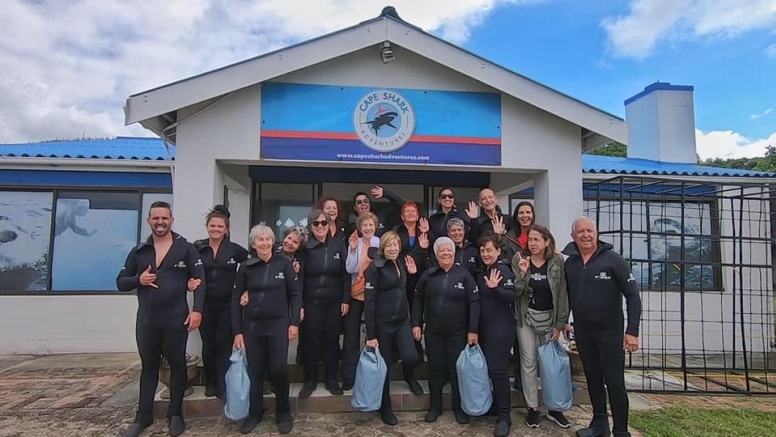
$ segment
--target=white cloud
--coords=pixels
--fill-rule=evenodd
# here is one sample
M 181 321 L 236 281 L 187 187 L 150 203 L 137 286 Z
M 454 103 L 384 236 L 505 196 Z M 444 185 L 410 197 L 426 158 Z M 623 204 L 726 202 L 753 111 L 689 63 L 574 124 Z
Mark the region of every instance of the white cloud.
M 625 16 L 607 17 L 601 22 L 606 32 L 611 52 L 616 56 L 643 59 L 650 55 L 660 43 L 690 38 L 707 37 L 723 38 L 736 36 L 747 31 L 758 29 L 769 29 L 776 26 L 776 0 L 714 0 L 631 0 L 629 13 Z
M 767 138 L 753 140 L 743 136 L 739 133 L 731 131 L 717 131 L 703 132 L 696 129 L 696 136 L 697 152 L 701 159 L 718 158 L 732 158 L 755 157 L 764 156 L 768 146 L 776 146 L 776 131 Z
M 765 50 L 766 55 L 771 58 L 776 58 L 776 44 L 771 44 L 773 45 L 768 46 Z
M 772 108 L 769 108 L 764 111 L 765 112 L 759 113 L 751 114 L 750 118 L 753 120 L 756 120 L 762 117 L 766 116 L 772 112 Z
M 151 135 L 137 126 L 123 127 L 123 105 L 128 95 L 248 58 L 376 17 L 385 5 L 385 1 L 343 0 L 190 0 L 170 0 L 163 2 L 138 2 L 134 0 L 83 0 L 78 2 L 6 0 L 0 15 L 0 28 L 4 29 L 0 49 L 0 143 L 41 140 L 62 137 L 129 135 Z M 393 4 L 403 19 L 455 43 L 461 43 L 469 38 L 471 29 L 479 24 L 498 6 L 540 2 L 544 0 L 392 0 Z

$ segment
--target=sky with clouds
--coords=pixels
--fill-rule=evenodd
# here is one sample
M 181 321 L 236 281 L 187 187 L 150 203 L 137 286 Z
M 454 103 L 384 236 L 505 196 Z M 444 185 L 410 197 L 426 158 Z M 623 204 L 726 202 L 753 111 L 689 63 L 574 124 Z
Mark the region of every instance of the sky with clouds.
M 403 19 L 505 67 L 611 113 L 624 117 L 623 101 L 656 80 L 695 87 L 696 135 L 701 158 L 761 156 L 768 144 L 776 146 L 776 0 L 600 0 L 593 2 L 570 0 L 170 0 L 4 0 L 0 23 L 4 31 L 0 46 L 0 143 L 23 142 L 62 138 L 126 135 L 153 136 L 137 125 L 124 127 L 123 105 L 129 95 L 334 31 L 377 16 L 384 5 L 393 4 Z

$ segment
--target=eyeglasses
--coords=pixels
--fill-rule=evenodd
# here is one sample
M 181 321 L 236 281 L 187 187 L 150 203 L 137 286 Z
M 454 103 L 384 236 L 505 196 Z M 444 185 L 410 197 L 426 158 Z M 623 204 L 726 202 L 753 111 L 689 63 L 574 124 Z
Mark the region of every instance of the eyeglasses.
M 317 227 L 323 227 L 328 225 L 328 222 L 326 221 L 313 221 L 312 224 L 312 226 Z
M 441 194 L 439 197 L 439 198 L 444 200 L 445 199 L 454 199 L 454 195 L 452 194 Z
M 368 204 L 370 203 L 369 199 L 358 199 L 355 201 L 356 205 Z

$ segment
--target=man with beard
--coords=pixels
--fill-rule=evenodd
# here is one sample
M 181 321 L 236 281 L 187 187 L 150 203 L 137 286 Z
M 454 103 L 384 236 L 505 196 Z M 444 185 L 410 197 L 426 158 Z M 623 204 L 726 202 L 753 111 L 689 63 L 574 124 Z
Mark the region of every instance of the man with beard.
M 641 302 L 636 281 L 627 263 L 618 253 L 614 252 L 611 244 L 599 241 L 595 222 L 586 216 L 573 221 L 571 236 L 573 240 L 562 252 L 569 256 L 565 265 L 570 308 L 573 313 L 575 339 L 584 370 L 594 415 L 589 426 L 576 432 L 577 437 L 608 437 L 610 433 L 606 402 L 607 392 L 612 412 L 614 437 L 630 437 L 628 430 L 628 416 L 629 404 L 624 379 L 625 351 L 632 353 L 638 350 L 639 321 L 641 313 Z M 622 300 L 624 295 L 627 306 L 627 326 L 624 319 Z M 570 327 L 565 332 L 567 338 Z
M 171 230 L 173 219 L 170 205 L 165 202 L 154 202 L 150 207 L 147 221 L 153 232 L 147 240 L 131 250 L 117 278 L 117 286 L 119 291 L 130 291 L 136 289 L 139 303 L 136 322 L 136 339 L 142 367 L 138 410 L 134 423 L 123 437 L 136 437 L 153 422 L 153 401 L 158 383 L 162 352 L 171 368 L 170 387 L 170 402 L 168 407 L 169 431 L 170 436 L 178 436 L 186 430 L 182 415 L 182 403 L 187 378 L 186 359 L 186 348 L 188 333 L 198 328 L 201 322 L 205 296 L 205 274 L 203 264 L 195 247 L 184 238 Z M 193 311 L 189 311 L 187 299 L 187 283 L 190 278 L 200 279 L 201 283 L 195 288 Z

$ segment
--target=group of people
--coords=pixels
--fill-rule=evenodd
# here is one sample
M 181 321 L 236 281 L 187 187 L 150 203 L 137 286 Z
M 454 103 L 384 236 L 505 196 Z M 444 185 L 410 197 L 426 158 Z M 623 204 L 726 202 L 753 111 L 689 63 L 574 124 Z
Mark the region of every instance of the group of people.
M 169 415 L 169 435 L 178 436 L 186 429 L 180 409 L 186 382 L 185 351 L 188 332 L 201 329 L 207 395 L 226 399 L 225 377 L 232 348 L 244 349 L 250 381 L 250 411 L 239 430 L 247 435 L 264 419 L 263 396 L 270 389 L 275 392 L 277 430 L 284 435 L 292 430 L 287 362 L 289 344 L 299 337 L 299 353 L 306 372 L 299 398 L 307 398 L 317 389 L 319 364 L 323 362 L 323 385 L 332 395 L 340 395 L 354 386 L 361 347 L 377 348 L 388 366 L 401 361 L 404 379 L 414 395 L 424 394 L 414 369 L 426 355 L 431 405 L 424 420 L 434 423 L 442 412 L 442 388 L 451 384 L 453 415 L 461 425 L 470 422 L 462 407 L 454 363 L 466 345 L 479 345 L 485 356 L 493 389 L 493 405 L 488 415 L 496 415 L 495 436 L 508 436 L 512 426 L 508 370 L 511 355 L 520 364 L 515 384 L 522 389 L 528 408 L 525 425 L 538 428 L 541 419 L 539 410 L 538 347 L 573 331 L 584 368 L 595 416 L 589 426 L 576 432 L 579 437 L 610 436 L 604 381 L 611 405 L 615 436 L 627 436 L 628 404 L 623 375 L 625 352 L 637 350 L 640 309 L 638 290 L 627 263 L 607 243 L 599 242 L 594 220 L 584 217 L 572 223 L 571 241 L 561 254 L 549 229 L 536 223 L 533 204 L 521 201 L 511 216 L 501 212 L 495 192 L 487 187 L 464 210 L 457 208 L 452 188 L 440 189 L 438 211 L 425 219 L 418 205 L 376 186 L 369 193 L 357 192 L 347 220 L 336 198 L 323 195 L 310 212 L 306 225 L 287 228 L 278 243 L 272 228 L 261 223 L 250 230 L 248 250 L 229 239 L 229 211 L 219 204 L 206 217 L 207 238 L 190 243 L 171 230 L 174 221 L 169 204 L 159 201 L 150 206 L 148 221 L 153 235 L 131 251 L 116 281 L 120 290 L 137 290 L 139 304 L 136 333 L 142 367 L 138 413 L 125 437 L 136 437 L 152 422 L 152 405 L 162 353 L 171 367 Z M 380 417 L 385 424 L 398 423 L 390 402 L 390 372 L 384 383 Z M 546 417 L 565 429 L 571 426 L 561 411 L 548 411 Z M 373 199 L 388 199 L 390 207 L 372 211 Z M 193 292 L 193 308 L 189 310 L 186 291 Z M 623 295 L 627 304 L 627 328 L 622 309 Z M 341 385 L 336 373 L 340 359 L 342 363 Z M 567 325 L 573 311 L 574 327 Z M 361 337 L 362 322 L 367 336 Z

